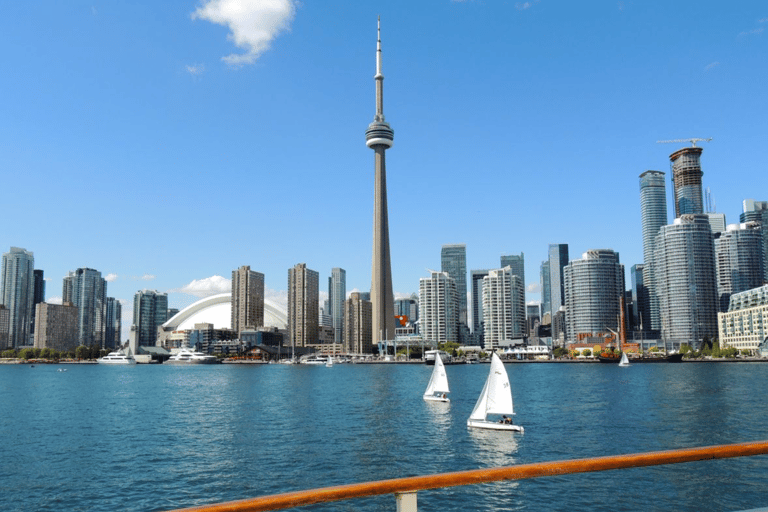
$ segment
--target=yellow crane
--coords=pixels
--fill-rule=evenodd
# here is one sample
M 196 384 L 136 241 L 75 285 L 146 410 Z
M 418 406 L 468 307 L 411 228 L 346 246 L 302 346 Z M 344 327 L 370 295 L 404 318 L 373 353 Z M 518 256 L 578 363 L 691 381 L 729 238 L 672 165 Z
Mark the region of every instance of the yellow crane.
M 692 147 L 697 147 L 696 144 L 698 142 L 708 142 L 712 140 L 712 137 L 708 138 L 690 138 L 684 139 L 664 140 L 660 140 L 656 143 L 677 143 L 690 142 L 692 145 Z

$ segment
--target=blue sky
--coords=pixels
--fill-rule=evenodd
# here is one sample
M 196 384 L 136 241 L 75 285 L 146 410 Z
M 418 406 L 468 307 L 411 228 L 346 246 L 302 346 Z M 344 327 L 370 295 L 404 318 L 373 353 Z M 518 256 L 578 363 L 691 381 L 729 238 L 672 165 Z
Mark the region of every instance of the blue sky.
M 376 16 L 382 15 L 384 112 L 395 132 L 395 145 L 387 154 L 389 216 L 395 294 L 414 293 L 427 268 L 439 268 L 441 244 L 466 243 L 468 269 L 498 267 L 499 255 L 525 253 L 528 301 L 538 300 L 539 267 L 550 243 L 569 243 L 571 259 L 592 248 L 614 248 L 627 268 L 643 261 L 637 176 L 648 168 L 669 172 L 669 154 L 687 144 L 656 144 L 658 140 L 704 136 L 703 182 L 728 222 L 737 222 L 743 198 L 768 199 L 765 156 L 768 70 L 768 4 L 763 1 L 725 2 L 698 1 L 514 2 L 492 1 L 209 1 L 43 1 L 10 3 L 0 21 L 0 41 L 6 49 L 0 64 L 0 164 L 5 217 L 0 234 L 0 251 L 15 245 L 34 252 L 36 267 L 46 271 L 48 299 L 61 297 L 61 278 L 76 267 L 92 267 L 109 279 L 108 294 L 124 301 L 129 323 L 133 293 L 144 288 L 170 292 L 171 305 L 183 306 L 203 294 L 225 290 L 231 271 L 242 264 L 264 273 L 269 294 L 278 300 L 286 289 L 287 269 L 301 261 L 320 273 L 322 290 L 332 267 L 346 268 L 348 291 L 370 287 L 373 191 L 373 152 L 365 146 L 364 132 L 374 115 Z

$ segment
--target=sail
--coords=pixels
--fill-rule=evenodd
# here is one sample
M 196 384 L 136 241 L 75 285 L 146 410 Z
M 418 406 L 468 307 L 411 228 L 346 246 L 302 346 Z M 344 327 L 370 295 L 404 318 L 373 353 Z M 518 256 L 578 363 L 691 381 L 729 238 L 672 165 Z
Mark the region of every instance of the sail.
M 444 365 L 438 352 L 435 357 L 435 364 L 426 390 L 424 395 L 431 395 L 435 393 L 449 393 L 450 391 Z
M 470 416 L 470 419 L 477 420 L 485 420 L 488 414 L 514 414 L 511 390 L 507 374 L 503 364 L 497 354 L 493 352 L 489 374 L 482 392 Z
M 623 352 L 621 358 L 619 365 L 622 366 L 629 366 L 629 362 L 626 353 Z

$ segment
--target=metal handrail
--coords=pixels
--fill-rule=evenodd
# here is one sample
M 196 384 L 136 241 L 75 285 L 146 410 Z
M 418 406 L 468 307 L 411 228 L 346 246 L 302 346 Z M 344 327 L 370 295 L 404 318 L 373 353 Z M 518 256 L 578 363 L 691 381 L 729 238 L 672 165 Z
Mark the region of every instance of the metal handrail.
M 513 466 L 472 470 L 361 483 L 285 493 L 217 504 L 186 508 L 178 511 L 231 512 L 243 512 L 270 511 L 321 503 L 387 494 L 405 494 L 423 490 L 508 480 L 518 480 L 541 477 L 671 464 L 714 459 L 719 459 L 768 454 L 768 440 L 745 443 L 602 457 L 526 464 Z

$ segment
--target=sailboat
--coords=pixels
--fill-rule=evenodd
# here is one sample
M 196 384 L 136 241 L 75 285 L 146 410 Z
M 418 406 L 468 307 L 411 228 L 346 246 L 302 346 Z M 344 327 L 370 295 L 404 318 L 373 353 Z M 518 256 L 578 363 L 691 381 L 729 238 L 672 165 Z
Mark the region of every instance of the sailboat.
M 333 365 L 333 358 L 331 354 L 328 354 L 326 362 L 326 367 L 332 367 Z
M 630 365 L 626 352 L 622 352 L 622 354 L 620 362 L 619 361 L 619 366 L 623 367 L 627 367 L 630 366 Z
M 492 357 L 489 374 L 479 398 L 467 422 L 468 427 L 524 432 L 524 428 L 513 423 L 511 417 L 514 413 L 512 396 L 508 376 L 503 364 L 498 355 L 494 352 Z M 489 415 L 501 415 L 501 419 L 489 420 Z
M 425 401 L 451 402 L 446 396 L 450 391 L 444 364 L 441 357 L 438 352 L 435 357 L 434 367 L 427 387 L 423 396 Z

